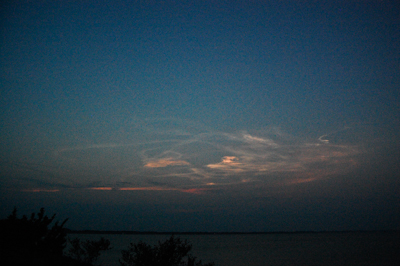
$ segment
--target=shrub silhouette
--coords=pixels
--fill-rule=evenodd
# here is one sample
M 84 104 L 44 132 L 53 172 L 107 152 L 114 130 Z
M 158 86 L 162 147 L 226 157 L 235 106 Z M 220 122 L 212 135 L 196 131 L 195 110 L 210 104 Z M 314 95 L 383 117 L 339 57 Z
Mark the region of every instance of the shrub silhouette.
M 141 241 L 136 244 L 130 243 L 128 250 L 122 250 L 122 259 L 119 260 L 121 266 L 213 266 L 215 263 L 202 264 L 201 260 L 196 262 L 196 258 L 189 253 L 192 247 L 186 240 L 183 241 L 179 238 L 172 236 L 164 242 L 159 241 L 157 246 L 151 246 Z
M 50 227 L 54 220 L 55 214 L 50 218 L 46 215 L 42 207 L 37 215 L 34 212 L 29 219 L 25 215 L 21 218 L 17 218 L 17 211 L 15 207 L 12 213 L 7 219 L 0 220 L 0 257 L 2 261 L 2 265 L 32 265 L 51 266 L 55 265 L 60 266 L 90 266 L 94 264 L 99 256 L 101 251 L 105 251 L 111 249 L 109 240 L 102 238 L 97 241 L 82 241 L 77 238 L 69 240 L 72 246 L 68 252 L 71 257 L 64 256 L 63 251 L 65 249 L 67 241 L 67 230 L 63 227 L 68 219 L 64 220 L 60 225 L 57 221 Z M 201 260 L 197 261 L 196 257 L 188 253 L 193 246 L 186 241 L 172 236 L 164 242 L 159 241 L 158 245 L 151 246 L 143 242 L 136 244 L 131 243 L 128 250 L 122 250 L 122 259 L 119 260 L 121 266 L 213 266 L 215 263 L 202 264 Z
M 73 239 L 68 239 L 72 246 L 67 253 L 70 257 L 82 263 L 90 264 L 90 265 L 95 263 L 100 255 L 100 251 L 106 251 L 111 249 L 110 245 L 110 241 L 102 237 L 98 241 L 92 240 L 81 241 L 81 240 L 77 238 Z
M 21 218 L 17 218 L 17 211 L 15 207 L 12 213 L 7 219 L 0 220 L 0 247 L 3 261 L 12 261 L 12 265 L 19 265 L 36 264 L 33 262 L 44 264 L 55 259 L 59 259 L 63 257 L 63 250 L 66 245 L 66 231 L 63 227 L 68 219 L 64 220 L 60 225 L 57 221 L 50 229 L 49 225 L 54 221 L 55 215 L 50 218 L 46 215 L 43 207 L 36 216 L 34 212 L 29 219 L 25 215 Z
M 3 265 L 32 265 L 51 266 L 55 265 L 60 266 L 90 266 L 96 261 L 99 256 L 101 251 L 110 249 L 110 241 L 102 238 L 98 241 L 91 241 L 87 240 L 82 242 L 78 239 L 70 240 L 72 247 L 70 250 L 72 257 L 68 257 L 63 254 L 67 241 L 67 230 L 63 228 L 68 219 L 64 220 L 60 225 L 57 221 L 50 227 L 54 220 L 55 214 L 50 218 L 46 215 L 43 207 L 38 214 L 33 213 L 29 219 L 25 215 L 21 218 L 17 218 L 17 211 L 15 207 L 12 213 L 7 219 L 0 220 L 0 254 Z

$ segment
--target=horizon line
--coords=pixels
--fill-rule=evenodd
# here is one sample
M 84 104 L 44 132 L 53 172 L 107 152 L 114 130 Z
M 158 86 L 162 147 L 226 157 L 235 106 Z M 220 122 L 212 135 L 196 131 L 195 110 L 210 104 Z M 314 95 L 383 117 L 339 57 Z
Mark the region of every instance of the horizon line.
M 311 233 L 344 233 L 379 232 L 400 232 L 400 229 L 387 229 L 361 230 L 363 229 L 355 230 L 316 230 L 282 231 L 252 231 L 248 232 L 244 231 L 191 231 L 185 231 L 181 232 L 177 231 L 142 231 L 120 230 L 90 230 L 86 229 L 82 230 L 74 230 L 66 228 L 68 234 L 131 234 L 167 234 L 178 235 L 201 234 L 207 235 L 214 234 L 288 234 Z

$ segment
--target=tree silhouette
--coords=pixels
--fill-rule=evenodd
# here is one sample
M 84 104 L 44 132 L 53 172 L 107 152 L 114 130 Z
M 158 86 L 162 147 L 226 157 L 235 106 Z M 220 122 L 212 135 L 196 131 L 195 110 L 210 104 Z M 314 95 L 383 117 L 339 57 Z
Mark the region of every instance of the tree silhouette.
M 179 238 L 172 236 L 164 242 L 159 241 L 157 246 L 151 246 L 141 241 L 136 244 L 130 243 L 128 250 L 122 250 L 122 259 L 119 259 L 121 266 L 213 266 L 215 263 L 202 264 L 201 260 L 197 262 L 195 257 L 189 253 L 192 247 L 186 240 L 183 241 Z
M 49 261 L 63 257 L 63 250 L 66 245 L 66 231 L 63 227 L 68 219 L 64 220 L 60 225 L 57 221 L 50 229 L 49 227 L 55 218 L 54 214 L 50 219 L 45 213 L 43 207 L 37 215 L 37 217 L 34 212 L 29 219 L 25 215 L 21 218 L 17 218 L 17 211 L 15 207 L 12 213 L 7 219 L 0 220 L 0 247 L 3 261 L 9 259 L 8 261 L 13 261 L 12 265 L 23 265 L 26 263 L 32 264 L 34 262 L 47 263 L 44 261 Z
M 29 219 L 25 215 L 21 218 L 17 218 L 17 211 L 15 207 L 12 213 L 7 219 L 0 220 L 0 257 L 3 265 L 17 265 L 21 266 L 30 265 L 53 266 L 90 266 L 94 264 L 99 256 L 101 251 L 105 251 L 111 249 L 109 240 L 102 238 L 98 241 L 88 240 L 82 241 L 77 238 L 70 240 L 71 246 L 68 257 L 63 254 L 67 241 L 67 230 L 63 228 L 68 219 L 64 220 L 60 225 L 57 221 L 50 227 L 54 220 L 55 214 L 50 218 L 46 215 L 42 207 L 37 215 L 33 212 Z M 131 243 L 128 250 L 122 250 L 122 257 L 119 261 L 122 266 L 213 266 L 214 263 L 205 264 L 189 253 L 193 246 L 186 241 L 172 236 L 164 242 L 158 242 L 158 245 L 151 246 L 143 242 L 136 244 Z
M 92 240 L 88 240 L 82 241 L 77 238 L 73 239 L 69 239 L 70 244 L 71 242 L 71 247 L 68 252 L 68 255 L 72 258 L 82 263 L 90 264 L 90 265 L 95 263 L 100 255 L 100 251 L 106 251 L 111 249 L 109 240 L 102 237 L 98 241 Z

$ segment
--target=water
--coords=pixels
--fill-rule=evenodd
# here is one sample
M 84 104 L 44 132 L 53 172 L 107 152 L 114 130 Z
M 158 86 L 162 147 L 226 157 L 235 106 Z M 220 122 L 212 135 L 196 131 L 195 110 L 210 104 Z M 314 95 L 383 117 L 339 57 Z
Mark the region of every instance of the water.
M 334 233 L 309 233 L 243 234 L 194 234 L 174 235 L 183 239 L 187 239 L 193 246 L 191 253 L 204 262 L 215 262 L 215 266 L 289 266 L 293 265 L 304 266 L 330 265 L 356 266 L 360 265 L 367 266 L 373 266 L 400 265 L 400 232 L 338 232 Z M 136 243 L 140 240 L 152 245 L 168 239 L 171 235 L 147 234 L 128 235 L 124 234 L 69 234 L 70 238 L 97 240 L 101 237 L 109 239 L 113 248 L 100 256 L 98 264 L 105 266 L 119 266 L 118 260 L 121 256 L 121 250 L 127 249 L 131 242 Z

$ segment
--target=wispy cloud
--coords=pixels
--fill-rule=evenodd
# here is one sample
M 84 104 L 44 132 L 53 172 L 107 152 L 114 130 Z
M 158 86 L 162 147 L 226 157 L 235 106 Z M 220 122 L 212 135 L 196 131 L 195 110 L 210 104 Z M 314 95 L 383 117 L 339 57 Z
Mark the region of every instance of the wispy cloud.
M 211 169 L 215 169 L 227 172 L 235 173 L 239 173 L 244 171 L 244 167 L 245 169 L 248 165 L 245 164 L 241 162 L 239 162 L 239 158 L 235 156 L 224 156 L 223 158 L 222 156 L 222 161 L 218 163 L 212 164 L 208 164 L 207 167 Z
M 189 163 L 185 161 L 181 160 L 176 160 L 172 158 L 162 158 L 164 159 L 160 159 L 147 162 L 144 166 L 144 167 L 155 168 L 165 167 L 169 166 L 182 165 L 189 165 Z
M 163 187 L 120 187 L 122 188 L 117 188 L 117 190 L 128 191 L 165 191 L 178 190 L 177 188 Z
M 113 190 L 113 188 L 111 187 L 90 187 L 87 189 L 96 190 Z
M 167 187 L 151 186 L 153 187 L 114 187 L 116 188 L 108 187 L 97 187 L 89 188 L 87 189 L 96 190 L 104 190 L 108 191 L 110 190 L 131 191 L 176 191 L 185 193 L 196 194 L 202 194 L 206 191 L 211 190 L 208 188 L 191 188 L 183 189 L 179 188 Z
M 141 139 L 119 144 L 115 140 L 111 143 L 94 144 L 86 146 L 64 147 L 56 150 L 52 159 L 57 162 L 58 167 L 50 170 L 57 180 L 51 189 L 60 189 L 57 184 L 67 187 L 84 187 L 94 190 L 129 190 L 133 191 L 144 190 L 173 190 L 197 194 L 206 192 L 212 187 L 220 189 L 229 186 L 237 186 L 254 182 L 266 186 L 278 183 L 289 185 L 312 182 L 350 171 L 358 166 L 358 159 L 362 151 L 356 144 L 340 144 L 329 141 L 329 134 L 306 141 L 284 133 L 279 129 L 270 129 L 251 133 L 247 131 L 229 132 L 214 131 L 207 128 L 184 122 L 176 123 L 171 118 L 171 123 L 167 120 L 162 120 L 161 126 L 157 126 L 157 120 L 140 127 L 147 135 Z

